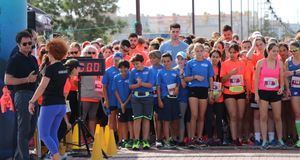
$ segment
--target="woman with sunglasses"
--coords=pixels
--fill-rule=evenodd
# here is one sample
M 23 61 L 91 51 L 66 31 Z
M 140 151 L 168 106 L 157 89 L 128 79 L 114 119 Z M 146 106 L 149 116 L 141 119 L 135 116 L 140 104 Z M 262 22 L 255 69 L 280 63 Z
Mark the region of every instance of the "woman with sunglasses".
M 81 52 L 81 48 L 79 44 L 80 43 L 74 42 L 72 42 L 69 49 L 68 53 L 68 57 L 79 57 Z
M 82 118 L 84 122 L 87 118 L 87 114 L 89 116 L 89 120 L 88 125 L 91 133 L 94 134 L 97 120 L 97 112 L 101 96 L 100 92 L 101 88 L 100 78 L 97 76 L 82 76 L 80 82 L 81 80 L 81 87 L 80 92 L 81 92 L 82 110 Z M 94 59 L 98 57 L 97 53 L 97 49 L 93 46 L 91 45 L 87 45 L 82 51 L 81 57 L 90 57 L 94 58 Z
M 298 136 L 298 140 L 295 145 L 296 147 L 300 148 L 300 41 L 295 41 L 290 43 L 290 52 L 291 52 L 293 56 L 288 59 L 285 64 L 286 72 L 286 78 L 287 76 L 286 82 L 287 94 L 291 96 L 291 101 L 292 107 L 294 111 L 296 128 Z
M 258 61 L 256 65 L 255 78 L 254 82 L 255 94 L 255 101 L 259 104 L 260 120 L 260 124 L 261 132 L 263 140 L 262 145 L 262 149 L 268 149 L 269 145 L 267 140 L 268 118 L 268 108 L 270 103 L 271 105 L 278 139 L 278 143 L 281 148 L 285 148 L 286 146 L 282 139 L 282 131 L 281 108 L 281 103 L 282 95 L 284 88 L 283 63 L 278 59 L 279 49 L 278 45 L 275 43 L 269 43 L 264 52 L 264 59 Z

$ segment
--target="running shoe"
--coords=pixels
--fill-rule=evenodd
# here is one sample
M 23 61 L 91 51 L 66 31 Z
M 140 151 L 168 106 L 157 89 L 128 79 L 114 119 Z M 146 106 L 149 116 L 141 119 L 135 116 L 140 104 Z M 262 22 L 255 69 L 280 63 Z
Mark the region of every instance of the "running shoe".
M 143 140 L 142 143 L 143 149 L 146 150 L 150 148 L 150 145 L 148 141 L 147 140 Z
M 300 140 L 298 140 L 295 145 L 297 148 L 300 148 Z
M 282 149 L 287 149 L 287 145 L 282 141 L 284 140 L 279 140 L 278 143 L 279 148 Z
M 140 145 L 140 141 L 139 140 L 135 140 L 132 146 L 132 149 L 135 150 L 139 150 Z
M 161 140 L 156 140 L 155 143 L 156 148 L 160 148 L 163 147 L 163 144 Z
M 132 141 L 131 139 L 127 141 L 125 145 L 125 148 L 132 148 L 133 144 L 133 139 Z
M 262 150 L 266 150 L 269 149 L 269 145 L 268 142 L 263 142 L 261 148 Z

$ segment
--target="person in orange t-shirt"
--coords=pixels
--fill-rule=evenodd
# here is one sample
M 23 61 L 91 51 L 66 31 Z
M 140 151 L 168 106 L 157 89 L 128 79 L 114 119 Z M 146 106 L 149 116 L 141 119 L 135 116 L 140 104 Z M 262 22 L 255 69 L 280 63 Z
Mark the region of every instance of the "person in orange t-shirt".
M 145 51 L 144 46 L 145 40 L 141 38 L 138 38 L 138 35 L 135 33 L 131 33 L 128 37 L 128 39 L 130 43 L 130 47 L 131 49 L 129 54 L 132 58 L 135 54 L 139 54 L 143 56 L 144 60 L 143 64 L 145 65 L 146 63 L 149 59 L 148 53 Z
M 239 139 L 237 138 L 241 138 L 241 132 L 242 124 L 238 122 L 242 122 L 244 114 L 245 108 L 245 101 L 246 97 L 245 90 L 245 80 L 246 66 L 244 62 L 238 59 L 240 48 L 238 44 L 231 44 L 229 48 L 230 58 L 222 63 L 221 68 L 221 72 L 220 74 L 224 88 L 223 94 L 224 96 L 226 106 L 229 114 L 230 120 L 230 127 L 232 135 L 233 142 L 236 146 L 240 146 L 242 145 Z
M 130 46 L 130 42 L 127 40 L 122 40 L 120 44 L 120 51 L 123 56 L 123 59 L 127 61 L 131 61 L 130 60 L 132 56 L 130 53 L 131 49 Z M 113 55 L 109 56 L 105 61 L 105 68 L 109 68 L 113 66 L 114 62 Z M 130 69 L 134 68 L 133 67 L 132 63 L 131 65 L 130 63 Z
M 218 50 L 213 50 L 210 52 L 210 56 L 213 68 L 215 74 L 213 78 L 214 82 L 214 86 L 213 91 L 208 94 L 213 94 L 214 98 L 209 100 L 209 107 L 207 107 L 205 125 L 207 126 L 206 129 L 206 133 L 208 134 L 209 142 L 213 142 L 212 139 L 214 134 L 213 129 L 215 127 L 212 127 L 213 125 L 215 115 L 216 117 L 216 126 L 215 128 L 217 132 L 217 135 L 216 144 L 222 144 L 222 140 L 226 137 L 223 137 L 223 133 L 222 129 L 224 118 L 224 113 L 225 109 L 224 100 L 222 92 L 223 88 L 222 87 L 220 75 L 221 67 L 221 61 L 222 55 L 220 51 Z

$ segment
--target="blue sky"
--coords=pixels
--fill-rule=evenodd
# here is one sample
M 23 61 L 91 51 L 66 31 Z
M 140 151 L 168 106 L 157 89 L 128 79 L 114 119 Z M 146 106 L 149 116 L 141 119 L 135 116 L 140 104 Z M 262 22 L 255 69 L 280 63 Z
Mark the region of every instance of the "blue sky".
M 191 11 L 191 6 L 192 0 L 140 0 L 141 4 L 141 13 L 147 15 L 158 15 L 156 14 L 170 15 L 174 13 L 182 15 L 188 15 Z M 300 19 L 300 0 L 270 0 L 275 12 L 277 16 L 281 18 L 283 22 L 299 23 Z M 202 14 L 206 12 L 213 14 L 218 14 L 218 0 L 195 0 L 195 13 L 198 15 Z M 135 4 L 136 0 L 119 0 L 118 4 L 119 8 L 117 12 L 118 15 L 126 15 L 131 13 L 135 15 Z M 221 11 L 226 13 L 230 13 L 230 0 L 221 0 Z M 249 6 L 251 11 L 253 8 L 253 1 L 254 1 L 255 5 L 254 6 L 257 11 L 257 3 L 259 3 L 259 6 L 262 6 L 266 0 L 256 0 L 249 0 Z M 233 11 L 240 11 L 241 0 L 233 0 Z M 243 10 L 247 10 L 247 6 L 248 0 L 243 0 Z M 265 8 L 269 8 L 269 4 L 265 4 Z M 261 11 L 258 12 L 261 13 Z

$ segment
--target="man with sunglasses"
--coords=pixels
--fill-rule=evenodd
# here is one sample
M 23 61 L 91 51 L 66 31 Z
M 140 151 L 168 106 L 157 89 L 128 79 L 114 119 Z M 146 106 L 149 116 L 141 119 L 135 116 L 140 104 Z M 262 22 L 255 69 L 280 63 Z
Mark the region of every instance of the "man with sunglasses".
M 14 93 L 14 104 L 16 109 L 17 123 L 17 145 L 14 159 L 19 160 L 24 159 L 30 159 L 29 152 L 28 142 L 32 137 L 34 133 L 36 125 L 37 114 L 31 115 L 28 110 L 28 102 L 32 97 L 36 88 L 37 84 L 36 79 L 37 81 L 38 64 L 36 59 L 31 53 L 33 43 L 32 40 L 32 36 L 28 31 L 23 31 L 18 33 L 16 37 L 16 41 L 19 49 L 19 51 L 11 57 L 9 61 L 7 66 L 4 80 L 7 85 L 12 85 Z
M 120 52 L 123 56 L 123 59 L 129 61 L 130 61 L 131 57 L 132 57 L 130 53 L 131 53 L 131 45 L 129 41 L 127 40 L 122 40 L 120 43 L 119 48 L 120 46 Z M 112 66 L 113 66 L 113 55 L 112 55 L 108 57 L 105 62 L 106 68 L 108 68 Z M 133 68 L 132 64 L 131 66 L 130 64 L 130 68 Z

